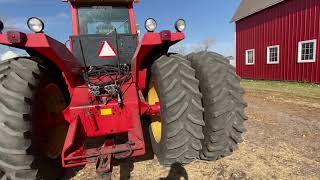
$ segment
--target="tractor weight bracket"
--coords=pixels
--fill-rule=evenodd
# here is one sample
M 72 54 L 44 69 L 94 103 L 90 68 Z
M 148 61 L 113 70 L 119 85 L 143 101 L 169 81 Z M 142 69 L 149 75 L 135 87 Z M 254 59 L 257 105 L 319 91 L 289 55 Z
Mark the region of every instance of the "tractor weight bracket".
M 158 102 L 154 105 L 149 105 L 147 102 L 143 101 L 141 102 L 140 103 L 140 111 L 141 115 L 160 115 L 160 103 Z
M 149 115 L 160 115 L 160 103 L 158 102 L 154 105 L 149 105 L 149 108 L 146 114 Z
M 160 102 L 155 103 L 157 104 L 151 105 L 147 103 L 141 91 L 139 89 L 138 93 L 139 97 L 140 114 L 141 116 L 146 115 L 160 115 Z

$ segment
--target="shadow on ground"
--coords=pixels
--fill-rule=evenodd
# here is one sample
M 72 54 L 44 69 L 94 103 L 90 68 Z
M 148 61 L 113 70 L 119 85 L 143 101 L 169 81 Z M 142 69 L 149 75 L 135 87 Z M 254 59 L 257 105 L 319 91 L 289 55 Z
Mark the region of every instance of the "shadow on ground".
M 188 180 L 189 179 L 188 176 L 186 169 L 180 164 L 173 164 L 170 168 L 170 170 L 168 176 L 164 178 L 160 178 L 160 180 L 180 180 L 182 177 L 184 180 Z

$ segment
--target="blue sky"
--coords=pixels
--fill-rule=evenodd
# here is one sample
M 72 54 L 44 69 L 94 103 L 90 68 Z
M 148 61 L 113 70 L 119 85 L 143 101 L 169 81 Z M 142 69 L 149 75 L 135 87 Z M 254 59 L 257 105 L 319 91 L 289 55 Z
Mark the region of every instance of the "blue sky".
M 227 56 L 234 54 L 234 36 L 234 24 L 230 23 L 229 22 L 240 2 L 240 0 L 203 0 L 199 1 L 177 0 L 140 0 L 140 3 L 136 4 L 135 7 L 136 20 L 142 27 L 146 18 L 151 17 L 155 18 L 158 23 L 158 30 L 167 29 L 174 30 L 174 22 L 180 18 L 184 18 L 187 22 L 187 31 L 186 29 L 187 39 L 183 42 L 183 46 L 188 47 L 196 45 L 204 39 L 207 38 L 211 38 L 215 39 L 216 43 L 211 49 Z M 46 33 L 62 42 L 66 41 L 71 33 L 71 29 L 70 8 L 68 3 L 64 3 L 59 0 L 0 0 L 0 18 L 5 19 L 6 20 L 6 24 L 25 31 L 28 31 L 26 24 L 27 19 L 32 16 L 36 16 L 42 18 L 46 25 L 45 29 Z

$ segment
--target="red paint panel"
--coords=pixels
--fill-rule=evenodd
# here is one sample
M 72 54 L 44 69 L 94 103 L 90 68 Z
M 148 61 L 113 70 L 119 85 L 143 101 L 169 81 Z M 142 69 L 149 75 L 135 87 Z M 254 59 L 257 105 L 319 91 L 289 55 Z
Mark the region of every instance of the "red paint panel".
M 13 44 L 10 42 L 8 40 L 7 34 L 0 34 L 0 44 L 18 48 L 22 49 L 31 50 L 35 53 L 51 61 L 63 72 L 67 82 L 69 86 L 70 93 L 72 94 L 72 89 L 76 86 L 81 82 L 79 78 L 82 71 L 81 65 L 79 64 L 77 59 L 73 55 L 65 45 L 46 35 L 42 33 L 33 33 L 29 34 L 26 34 L 26 41 L 22 44 Z
M 172 45 L 176 44 L 177 42 L 181 41 L 185 38 L 185 34 L 180 32 L 171 32 L 170 39 L 169 41 L 163 41 L 161 38 L 161 33 L 157 33 L 149 32 L 145 33 L 140 43 L 139 43 L 134 55 L 132 59 L 132 68 L 134 73 L 133 74 L 137 87 L 142 90 L 144 88 L 146 88 L 144 86 L 140 87 L 138 81 L 140 79 L 139 74 L 140 76 L 139 71 L 144 69 L 143 65 L 148 62 L 149 62 L 153 60 L 147 58 L 153 50 L 157 48 L 157 47 L 161 47 L 165 46 L 169 47 Z
M 130 4 L 129 7 L 129 12 L 130 22 L 131 30 L 132 34 L 137 34 L 137 32 L 135 18 L 133 6 L 133 4 Z
M 129 81 L 128 83 L 124 84 L 122 88 L 122 92 L 126 92 L 123 97 L 125 106 L 124 108 L 120 108 L 116 99 L 109 100 L 107 104 L 97 103 L 94 101 L 95 97 L 91 96 L 88 91 L 88 87 L 84 85 L 76 87 L 72 96 L 70 105 L 68 108 L 66 120 L 70 122 L 79 119 L 83 128 L 84 132 L 87 137 L 91 137 L 107 135 L 125 132 L 132 130 L 134 125 L 134 117 L 140 119 L 140 117 L 135 116 L 140 114 L 138 104 L 139 106 L 139 99 L 133 82 Z M 101 109 L 112 109 L 112 114 L 108 115 L 101 115 L 100 113 Z
M 79 29 L 79 25 L 78 25 L 79 23 L 78 10 L 76 6 L 76 4 L 71 4 L 71 9 L 72 25 L 72 33 L 75 37 L 76 36 L 80 35 Z
M 272 7 L 236 22 L 236 45 L 237 73 L 243 78 L 251 79 L 274 80 L 300 81 L 307 82 L 320 83 L 320 0 L 288 0 Z M 298 63 L 298 45 L 299 41 L 312 40 L 317 38 L 317 46 L 316 63 Z M 280 64 L 267 64 L 267 46 L 280 45 Z M 255 65 L 245 65 L 245 51 L 249 49 L 255 49 Z

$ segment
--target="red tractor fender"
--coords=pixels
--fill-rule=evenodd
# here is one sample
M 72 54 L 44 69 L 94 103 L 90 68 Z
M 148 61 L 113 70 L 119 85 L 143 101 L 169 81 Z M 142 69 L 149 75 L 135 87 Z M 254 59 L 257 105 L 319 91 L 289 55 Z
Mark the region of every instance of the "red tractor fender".
M 133 74 L 136 81 L 136 86 L 142 91 L 146 89 L 147 71 L 147 67 L 152 64 L 155 59 L 154 55 L 162 55 L 167 53 L 170 46 L 171 46 L 184 39 L 185 38 L 185 34 L 181 32 L 172 32 L 168 30 L 164 30 L 159 33 L 155 33 L 151 32 L 145 33 L 133 57 L 132 64 L 132 69 L 134 73 Z
M 72 93 L 73 89 L 79 82 L 82 69 L 76 58 L 74 56 L 65 45 L 43 33 L 39 33 L 27 34 L 20 32 L 12 31 L 5 34 L 0 34 L 0 44 L 22 49 L 26 50 L 30 55 L 35 56 L 49 60 L 58 67 L 63 74 L 66 80 L 70 93 Z

